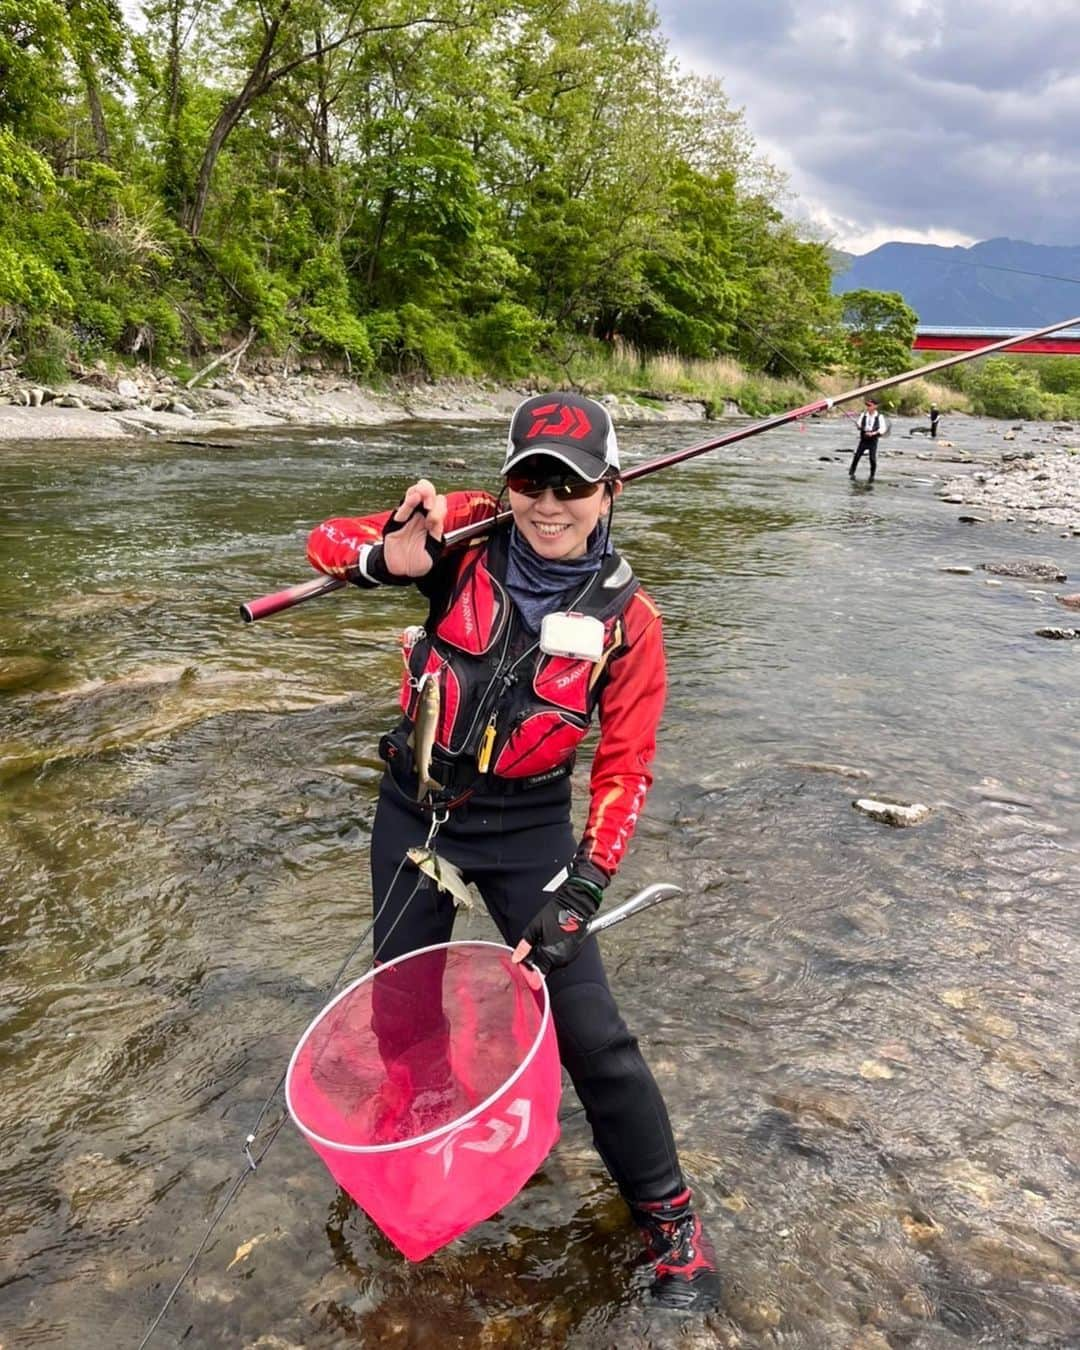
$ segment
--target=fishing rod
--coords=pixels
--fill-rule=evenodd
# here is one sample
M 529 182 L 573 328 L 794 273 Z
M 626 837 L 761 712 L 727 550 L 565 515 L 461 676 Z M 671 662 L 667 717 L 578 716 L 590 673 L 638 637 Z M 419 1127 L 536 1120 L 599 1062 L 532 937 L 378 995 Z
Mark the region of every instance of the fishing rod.
M 1078 316 L 1039 329 L 999 340 L 972 351 L 962 352 L 893 376 L 889 376 L 773 416 L 680 451 L 673 452 L 628 468 L 620 477 L 627 483 L 712 451 L 831 409 L 836 405 L 862 398 L 953 366 L 1080 324 Z M 249 623 L 342 588 L 349 583 L 343 579 L 322 576 L 240 605 L 240 613 L 245 622 Z M 492 526 L 511 518 L 513 512 L 507 511 L 449 532 L 442 539 L 445 546 L 452 547 L 488 532 Z
M 587 925 L 587 933 L 592 936 L 604 931 L 634 914 L 638 913 L 682 892 L 681 888 L 671 883 L 654 883 L 641 890 L 613 909 L 603 912 L 591 920 Z

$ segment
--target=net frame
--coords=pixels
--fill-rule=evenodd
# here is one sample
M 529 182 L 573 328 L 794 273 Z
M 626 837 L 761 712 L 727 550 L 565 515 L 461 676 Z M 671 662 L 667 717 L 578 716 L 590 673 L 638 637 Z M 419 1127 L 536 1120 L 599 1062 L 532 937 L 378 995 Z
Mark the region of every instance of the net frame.
M 466 939 L 431 945 L 406 953 L 396 959 L 374 967 L 345 988 L 321 1009 L 302 1035 L 291 1057 L 286 1071 L 285 1090 L 286 1105 L 294 1123 L 308 1139 L 327 1149 L 356 1154 L 383 1154 L 413 1148 L 457 1129 L 498 1102 L 522 1075 L 535 1058 L 546 1037 L 551 1019 L 551 1002 L 546 980 L 540 975 L 540 989 L 534 991 L 542 994 L 540 1022 L 534 1039 L 515 1070 L 490 1095 L 463 1114 L 427 1133 L 384 1144 L 348 1144 L 324 1137 L 303 1122 L 295 1109 L 291 1091 L 295 1066 L 306 1044 L 321 1022 L 336 1006 L 362 985 L 409 960 L 434 951 L 481 947 L 512 955 L 513 949 L 501 943 Z

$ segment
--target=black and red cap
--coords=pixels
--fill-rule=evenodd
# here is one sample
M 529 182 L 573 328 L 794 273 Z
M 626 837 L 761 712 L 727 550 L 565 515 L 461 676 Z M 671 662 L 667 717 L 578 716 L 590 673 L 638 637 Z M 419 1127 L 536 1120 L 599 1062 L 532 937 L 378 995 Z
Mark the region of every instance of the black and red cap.
M 518 406 L 511 419 L 506 456 L 502 471 L 504 475 L 522 461 L 532 456 L 543 455 L 558 459 L 586 481 L 595 482 L 603 477 L 617 475 L 620 467 L 617 439 L 609 413 L 603 404 L 570 391 L 532 396 Z

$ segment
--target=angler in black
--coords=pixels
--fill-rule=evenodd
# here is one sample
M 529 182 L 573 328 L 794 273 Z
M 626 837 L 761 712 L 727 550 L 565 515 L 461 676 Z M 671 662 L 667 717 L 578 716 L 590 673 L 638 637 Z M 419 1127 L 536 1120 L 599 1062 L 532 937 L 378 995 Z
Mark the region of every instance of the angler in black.
M 868 453 L 870 470 L 868 482 L 873 482 L 876 475 L 878 441 L 884 429 L 883 421 L 874 398 L 866 398 L 865 409 L 857 421 L 860 438 L 848 471 L 850 477 L 854 479 L 859 462 L 864 453 Z

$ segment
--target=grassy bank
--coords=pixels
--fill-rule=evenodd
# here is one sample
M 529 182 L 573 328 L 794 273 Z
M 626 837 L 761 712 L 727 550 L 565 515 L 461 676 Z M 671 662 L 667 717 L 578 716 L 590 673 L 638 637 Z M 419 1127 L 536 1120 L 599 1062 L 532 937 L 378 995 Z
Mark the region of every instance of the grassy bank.
M 703 402 L 712 417 L 721 414 L 726 404 L 733 402 L 749 416 L 768 416 L 823 396 L 835 396 L 858 385 L 858 377 L 841 371 L 824 377 L 813 386 L 796 379 L 782 379 L 747 370 L 729 357 L 690 361 L 671 354 L 644 356 L 629 344 L 617 343 L 612 347 L 578 352 L 561 367 L 550 367 L 544 376 L 553 385 L 568 382 L 588 393 L 616 393 L 648 403 L 675 397 Z M 944 412 L 972 411 L 971 400 L 966 394 L 928 380 L 917 379 L 881 394 L 881 405 L 888 411 L 907 416 L 921 415 L 934 403 Z

